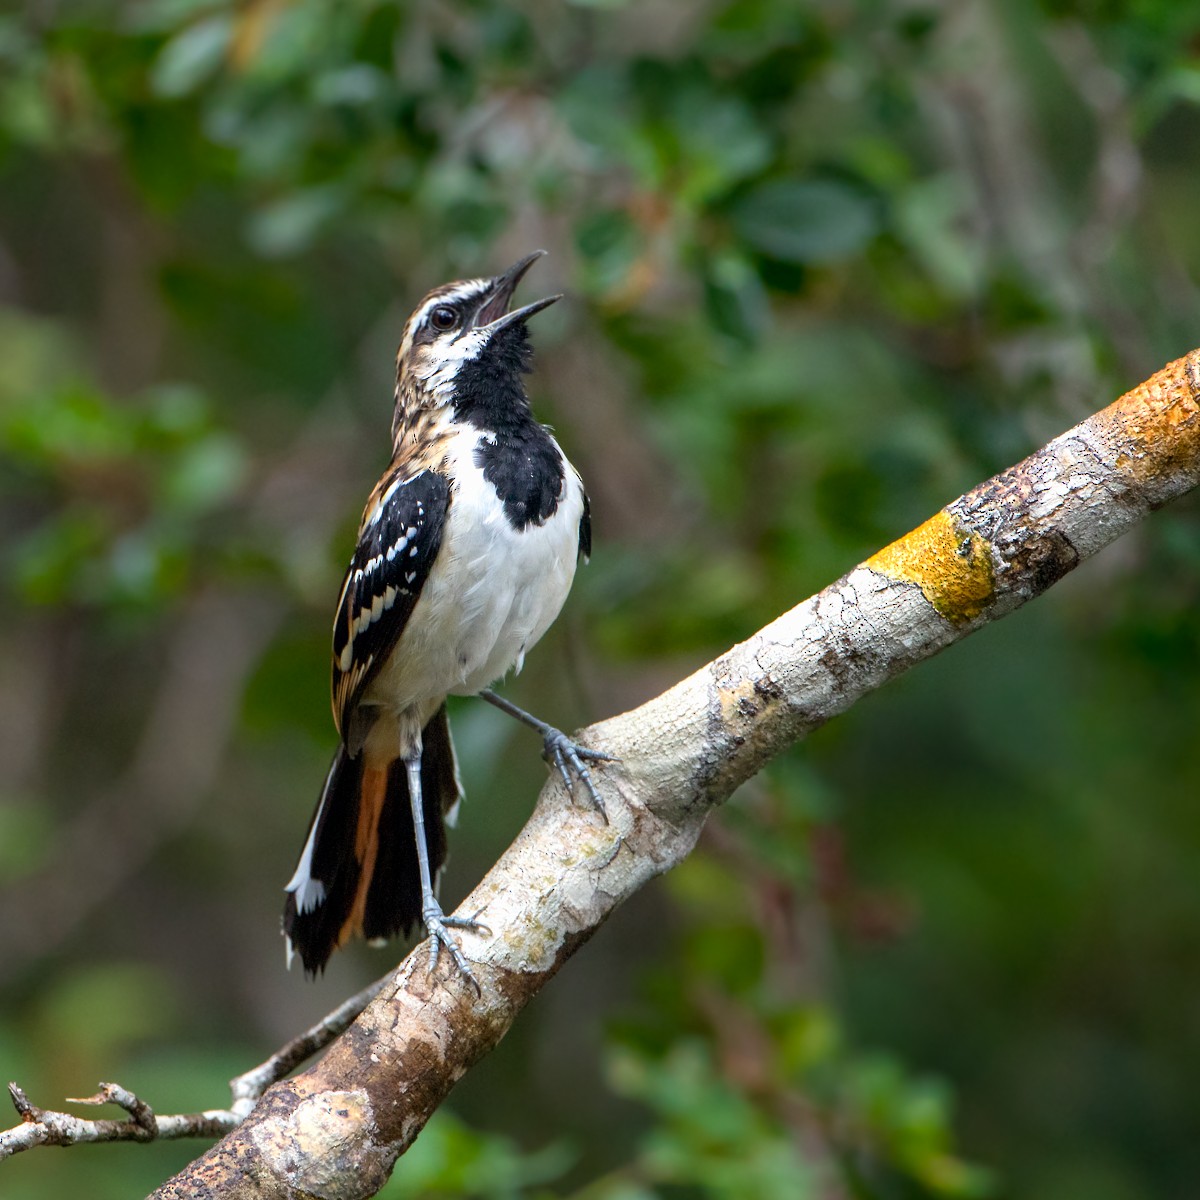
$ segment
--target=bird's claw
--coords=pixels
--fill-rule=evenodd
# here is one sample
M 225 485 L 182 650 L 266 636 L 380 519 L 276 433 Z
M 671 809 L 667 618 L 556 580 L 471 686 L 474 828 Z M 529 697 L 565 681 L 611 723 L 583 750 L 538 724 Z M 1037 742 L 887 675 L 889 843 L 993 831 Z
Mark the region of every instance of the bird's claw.
M 582 746 L 574 742 L 558 729 L 550 728 L 544 735 L 543 757 L 558 770 L 569 793 L 574 793 L 571 770 L 584 785 L 593 805 L 607 824 L 608 818 L 604 803 L 595 786 L 585 760 L 598 762 L 603 761 L 609 762 L 618 761 L 614 756 Z
M 474 988 L 477 994 L 481 996 L 481 987 L 457 941 L 450 931 L 452 927 L 490 935 L 488 927 L 477 920 L 482 908 L 470 917 L 446 916 L 436 902 L 423 908 L 422 918 L 430 941 L 429 968 L 431 973 L 435 970 L 441 947 L 446 948 L 458 969 Z

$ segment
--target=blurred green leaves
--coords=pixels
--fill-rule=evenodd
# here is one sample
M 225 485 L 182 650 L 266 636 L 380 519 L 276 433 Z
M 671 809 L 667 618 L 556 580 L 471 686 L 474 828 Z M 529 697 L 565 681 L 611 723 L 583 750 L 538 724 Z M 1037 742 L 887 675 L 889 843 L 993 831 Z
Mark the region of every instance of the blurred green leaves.
M 787 1129 L 773 1121 L 727 1081 L 698 1042 L 680 1042 L 661 1059 L 647 1060 L 631 1052 L 615 1053 L 610 1064 L 610 1081 L 618 1091 L 644 1102 L 661 1120 L 643 1143 L 636 1170 L 646 1178 L 651 1196 L 661 1187 L 694 1189 L 694 1194 L 705 1197 L 756 1200 L 798 1200 L 820 1196 L 828 1183 L 815 1168 L 807 1165 Z
M 789 263 L 808 264 L 834 262 L 858 253 L 880 226 L 876 205 L 860 190 L 834 180 L 782 180 L 767 182 L 748 193 L 736 206 L 733 213 L 734 228 L 747 244 L 769 256 Z
M 397 1172 L 379 1195 L 387 1200 L 415 1197 L 479 1197 L 488 1200 L 514 1200 L 532 1194 L 544 1194 L 539 1186 L 560 1178 L 574 1157 L 565 1146 L 552 1144 L 532 1153 L 522 1152 L 510 1139 L 470 1129 L 448 1112 L 439 1111 L 424 1129 L 414 1146 L 404 1155 L 404 1169 Z
M 762 168 L 771 160 L 771 138 L 755 121 L 752 109 L 738 96 L 719 86 L 696 60 L 677 64 L 645 59 L 619 69 L 596 68 L 580 73 L 559 96 L 559 106 L 574 132 L 601 157 L 600 162 L 616 169 L 630 169 L 638 185 L 651 191 L 666 193 L 685 209 L 696 209 Z
M 930 1196 L 970 1198 L 994 1195 L 995 1189 L 990 1175 L 949 1153 L 948 1106 L 944 1088 L 937 1083 L 906 1078 L 897 1063 L 887 1057 L 848 1057 L 827 1040 L 808 1064 L 812 1074 L 799 1077 L 800 1090 L 793 1094 L 764 1092 L 762 1083 L 741 1089 L 731 1082 L 729 1067 L 716 1064 L 701 1040 L 682 1040 L 661 1056 L 646 1056 L 628 1048 L 613 1053 L 609 1079 L 617 1090 L 641 1102 L 659 1117 L 659 1122 L 646 1136 L 637 1160 L 627 1175 L 644 1181 L 645 1195 L 657 1195 L 662 1188 L 690 1188 L 696 1196 L 754 1200 L 800 1200 L 825 1196 L 836 1185 L 837 1167 L 801 1149 L 819 1138 L 822 1127 L 842 1128 L 861 1143 L 848 1156 L 868 1195 L 883 1182 L 891 1162 Z M 585 1193 L 608 1200 L 626 1195 L 627 1178 Z M 827 1021 L 827 1015 L 796 1013 L 811 1044 L 811 1027 Z M 831 1091 L 820 1081 L 843 1080 Z
M 245 448 L 232 433 L 215 428 L 205 399 L 192 386 L 157 386 L 131 402 L 117 403 L 80 378 L 68 364 L 74 355 L 52 327 L 9 316 L 0 325 L 0 352 L 10 363 L 0 384 L 0 457 L 16 486 L 9 487 L 28 515 L 26 528 L 14 536 L 7 550 L 8 566 L 25 601 L 41 605 L 73 602 L 152 609 L 180 592 L 188 582 L 191 558 L 207 517 L 230 501 L 244 481 L 248 462 Z
M 225 13 L 204 17 L 175 34 L 163 47 L 152 66 L 150 80 L 153 90 L 162 97 L 178 98 L 191 92 L 217 72 L 225 60 L 234 31 L 232 18 Z
M 941 1081 L 911 1075 L 893 1055 L 856 1049 L 833 1010 L 820 1002 L 780 1001 L 778 947 L 767 947 L 746 908 L 746 880 L 741 871 L 695 855 L 672 875 L 671 886 L 692 922 L 684 938 L 687 951 L 672 971 L 656 971 L 643 1017 L 616 1025 L 608 1071 L 613 1086 L 654 1113 L 658 1120 L 644 1133 L 635 1162 L 605 1187 L 587 1189 L 585 1196 L 619 1196 L 633 1180 L 648 1189 L 690 1187 L 700 1196 L 817 1197 L 838 1189 L 844 1170 L 865 1195 L 890 1194 L 900 1177 L 929 1197 L 983 1197 L 996 1193 L 991 1173 L 966 1162 L 954 1152 L 949 1091 Z

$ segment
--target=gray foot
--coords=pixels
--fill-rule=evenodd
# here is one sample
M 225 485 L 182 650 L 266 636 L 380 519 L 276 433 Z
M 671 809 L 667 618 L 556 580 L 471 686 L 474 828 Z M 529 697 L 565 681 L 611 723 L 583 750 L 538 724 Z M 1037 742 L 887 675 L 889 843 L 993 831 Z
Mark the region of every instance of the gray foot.
M 478 913 L 469 918 L 446 916 L 435 900 L 423 909 L 422 917 L 430 942 L 429 968 L 431 973 L 435 970 L 441 947 L 445 947 L 450 954 L 456 966 L 476 990 L 477 994 L 481 994 L 481 988 L 457 941 L 450 932 L 450 928 L 460 928 L 483 933 L 490 933 L 488 927 L 477 920 Z
M 583 747 L 574 742 L 561 731 L 527 712 L 489 689 L 484 689 L 478 694 L 490 703 L 537 731 L 543 738 L 543 757 L 558 770 L 569 793 L 574 793 L 572 774 L 584 784 L 593 805 L 607 822 L 607 813 L 586 765 L 586 761 L 599 762 L 615 762 L 619 760 L 613 756 Z
M 569 792 L 574 793 L 571 771 L 583 783 L 594 806 L 607 823 L 608 818 L 604 804 L 595 786 L 585 761 L 618 761 L 613 756 L 578 745 L 557 729 L 547 726 L 544 735 L 543 757 L 557 768 Z

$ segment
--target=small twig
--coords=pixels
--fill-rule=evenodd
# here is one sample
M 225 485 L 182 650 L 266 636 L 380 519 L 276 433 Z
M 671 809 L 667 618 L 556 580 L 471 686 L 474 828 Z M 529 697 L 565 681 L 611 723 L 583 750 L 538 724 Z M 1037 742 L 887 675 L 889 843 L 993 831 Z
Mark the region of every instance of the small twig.
M 195 1137 L 219 1137 L 233 1130 L 248 1116 L 266 1090 L 341 1035 L 382 988 L 386 976 L 350 998 L 315 1025 L 292 1040 L 258 1066 L 230 1081 L 233 1102 L 229 1109 L 215 1109 L 197 1113 L 156 1116 L 149 1104 L 119 1084 L 105 1081 L 93 1097 L 67 1099 L 70 1103 L 90 1105 L 115 1104 L 126 1111 L 128 1120 L 91 1120 L 36 1106 L 16 1082 L 7 1085 L 22 1124 L 0 1132 L 0 1160 L 38 1145 L 67 1146 L 90 1142 L 141 1141 Z
M 70 1114 L 43 1109 L 33 1104 L 17 1084 L 9 1083 L 9 1091 L 15 1106 L 22 1119 L 22 1124 L 0 1133 L 0 1158 L 43 1144 L 64 1146 L 87 1142 L 128 1140 L 149 1141 L 159 1137 L 197 1136 L 204 1132 L 209 1136 L 219 1136 L 233 1128 L 236 1123 L 210 1119 L 219 1114 L 199 1114 L 185 1118 L 167 1118 L 173 1128 L 165 1130 L 155 1118 L 152 1110 L 134 1095 L 118 1085 L 101 1083 L 99 1093 L 83 1103 L 116 1103 L 130 1112 L 130 1120 L 86 1120 Z
M 101 1082 L 99 1091 L 93 1096 L 85 1098 L 66 1097 L 67 1101 L 71 1103 L 96 1106 L 111 1103 L 118 1105 L 128 1113 L 136 1126 L 143 1130 L 152 1138 L 157 1136 L 158 1130 L 155 1116 L 151 1107 L 134 1094 L 118 1084 Z

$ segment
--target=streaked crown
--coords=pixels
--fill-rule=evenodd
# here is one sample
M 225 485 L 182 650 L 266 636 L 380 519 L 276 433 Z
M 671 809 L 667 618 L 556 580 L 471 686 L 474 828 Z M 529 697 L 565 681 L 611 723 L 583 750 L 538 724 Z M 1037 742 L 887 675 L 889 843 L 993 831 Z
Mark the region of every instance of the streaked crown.
M 449 283 L 434 289 L 424 299 L 406 323 L 397 358 L 397 405 L 401 406 L 438 407 L 453 402 L 456 379 L 464 364 L 477 359 L 507 330 L 524 323 L 531 316 L 562 298 L 558 295 L 549 296 L 509 312 L 509 306 L 516 288 L 529 267 L 546 252 L 539 250 L 523 258 L 498 276 Z

